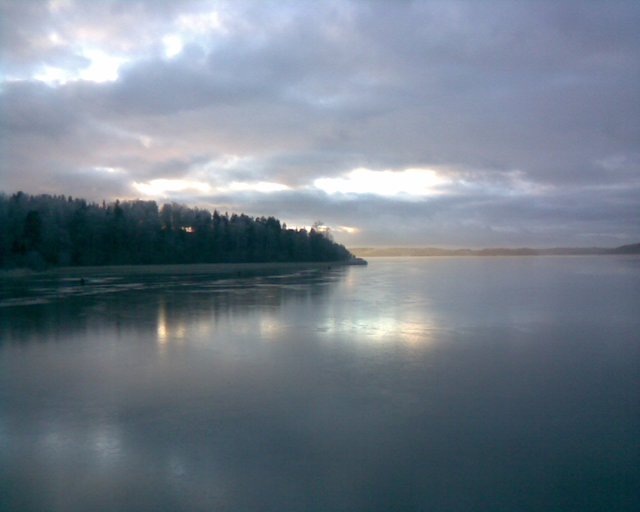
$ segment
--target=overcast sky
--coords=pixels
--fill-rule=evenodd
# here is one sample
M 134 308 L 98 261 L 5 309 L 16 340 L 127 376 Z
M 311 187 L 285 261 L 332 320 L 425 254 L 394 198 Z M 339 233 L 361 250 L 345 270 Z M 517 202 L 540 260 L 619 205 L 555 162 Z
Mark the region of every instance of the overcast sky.
M 0 0 L 2 66 L 0 78 L 0 191 L 73 195 L 91 200 L 152 199 L 257 216 L 276 216 L 291 227 L 323 221 L 346 247 L 367 246 L 513 247 L 614 246 L 640 241 L 640 7 L 639 1 L 451 1 L 378 1 Z

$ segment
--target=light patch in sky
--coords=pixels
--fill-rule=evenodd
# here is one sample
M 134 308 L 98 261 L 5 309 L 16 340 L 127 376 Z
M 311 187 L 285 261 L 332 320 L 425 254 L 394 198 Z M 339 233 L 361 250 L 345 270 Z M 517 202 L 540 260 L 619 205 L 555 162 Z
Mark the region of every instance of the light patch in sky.
M 84 50 L 83 55 L 92 61 L 89 67 L 80 72 L 80 79 L 96 82 L 116 81 L 118 77 L 118 70 L 121 64 L 129 59 L 118 57 L 110 56 L 99 50 Z
M 287 186 L 282 184 L 271 182 L 266 182 L 261 182 L 254 183 L 240 182 L 232 182 L 227 189 L 235 192 L 254 191 L 264 193 L 276 192 L 281 191 L 287 190 L 290 188 Z
M 424 169 L 409 169 L 399 172 L 387 171 L 375 171 L 364 168 L 358 168 L 348 173 L 345 177 L 337 178 L 322 178 L 314 180 L 314 186 L 330 194 L 338 193 L 349 194 L 373 194 L 385 196 L 407 195 L 412 196 L 419 196 L 432 195 L 438 193 L 437 186 L 446 182 L 435 171 Z
M 223 27 L 218 12 L 214 12 L 197 14 L 186 14 L 179 16 L 176 22 L 177 31 L 165 35 L 162 39 L 166 57 L 170 58 L 180 54 L 187 43 L 191 42 L 199 36 L 207 34 L 213 30 L 218 31 L 223 31 Z
M 66 43 L 60 35 L 59 33 L 54 32 L 49 35 L 49 41 L 55 46 L 61 46 L 65 44 L 67 44 Z
M 347 226 L 339 226 L 336 228 L 334 228 L 334 231 L 342 233 L 353 234 L 359 231 L 358 228 Z
M 53 67 L 49 66 L 42 66 L 41 71 L 34 75 L 34 79 L 38 81 L 44 82 L 48 84 L 64 84 L 72 79 L 71 73 L 67 70 L 60 68 Z
M 71 7 L 73 1 L 69 0 L 50 0 L 49 5 L 49 9 L 53 12 L 57 12 L 69 7 Z
M 207 183 L 182 180 L 159 179 L 155 180 L 151 180 L 149 183 L 142 183 L 134 182 L 134 187 L 139 191 L 147 195 L 156 196 L 160 196 L 168 192 L 174 192 L 183 191 L 188 189 L 193 190 L 197 190 L 201 192 L 208 192 L 211 190 L 211 186 Z
M 99 50 L 93 49 L 90 50 L 83 50 L 82 55 L 90 60 L 91 64 L 78 73 L 71 70 L 58 67 L 48 66 L 43 66 L 41 72 L 33 76 L 36 80 L 44 82 L 51 85 L 63 85 L 69 81 L 84 80 L 98 83 L 117 80 L 119 66 L 130 59 L 112 56 L 105 53 Z
M 165 47 L 165 55 L 170 58 L 178 54 L 182 51 L 184 44 L 183 40 L 179 35 L 175 34 L 170 34 L 165 36 L 162 40 Z
M 482 177 L 481 172 L 475 180 L 471 178 L 459 177 L 452 181 L 459 191 L 467 190 L 499 196 L 539 195 L 554 190 L 554 186 L 545 184 L 538 183 L 528 180 L 525 173 L 519 170 L 514 170 L 501 173 L 500 180 L 495 180 L 477 179 Z
M 179 192 L 187 190 L 198 191 L 202 193 L 206 193 L 210 192 L 214 189 L 207 183 L 199 181 L 178 180 L 166 179 L 156 179 L 146 183 L 142 183 L 134 182 L 134 186 L 138 191 L 151 196 L 161 196 L 169 192 Z M 220 193 L 245 192 L 251 192 L 268 193 L 289 190 L 287 186 L 282 184 L 262 181 L 253 183 L 243 182 L 233 182 L 225 187 L 216 187 L 215 192 Z
M 180 16 L 177 20 L 178 26 L 183 30 L 192 32 L 205 33 L 213 29 L 221 30 L 222 26 L 219 14 L 215 11 L 209 13 L 193 14 L 185 14 Z
M 112 167 L 96 166 L 95 168 L 94 166 L 94 171 L 99 172 L 104 172 L 112 174 L 123 174 L 126 172 L 123 168 L 119 167 Z

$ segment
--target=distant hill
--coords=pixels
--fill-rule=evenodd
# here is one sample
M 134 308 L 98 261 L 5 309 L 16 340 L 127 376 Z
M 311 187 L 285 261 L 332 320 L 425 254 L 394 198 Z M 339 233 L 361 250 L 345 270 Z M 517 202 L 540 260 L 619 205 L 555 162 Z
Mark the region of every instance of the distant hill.
M 536 255 L 539 253 L 533 249 L 523 248 L 514 249 L 504 248 L 490 248 L 478 250 L 464 249 L 443 249 L 430 247 L 424 248 L 410 248 L 397 247 L 393 248 L 354 248 L 349 251 L 359 257 L 422 257 L 445 256 L 489 256 L 512 255 Z
M 635 244 L 625 245 L 616 248 L 612 250 L 613 255 L 614 254 L 640 254 L 640 243 Z
M 640 243 L 612 248 L 600 248 L 596 247 L 578 248 L 548 248 L 542 249 L 520 248 L 488 248 L 476 250 L 468 249 L 443 249 L 430 247 L 420 248 L 395 247 L 391 248 L 370 248 L 362 247 L 349 249 L 351 253 L 361 258 L 374 257 L 423 257 L 446 256 L 523 256 L 546 255 L 595 255 L 618 254 L 640 254 Z

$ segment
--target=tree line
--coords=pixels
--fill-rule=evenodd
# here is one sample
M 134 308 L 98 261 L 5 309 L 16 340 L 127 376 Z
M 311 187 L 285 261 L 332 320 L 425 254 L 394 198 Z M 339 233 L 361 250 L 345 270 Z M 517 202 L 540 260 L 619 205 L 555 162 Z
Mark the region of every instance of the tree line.
M 84 266 L 145 264 L 269 262 L 341 261 L 354 257 L 345 247 L 334 242 L 329 233 L 318 229 L 289 229 L 274 217 L 253 218 L 244 214 L 223 214 L 176 203 L 168 203 L 159 208 L 155 201 L 133 200 L 98 204 L 72 197 L 44 195 L 30 195 L 20 192 L 12 195 L 0 194 L 0 268 L 30 267 L 39 269 L 60 266 Z

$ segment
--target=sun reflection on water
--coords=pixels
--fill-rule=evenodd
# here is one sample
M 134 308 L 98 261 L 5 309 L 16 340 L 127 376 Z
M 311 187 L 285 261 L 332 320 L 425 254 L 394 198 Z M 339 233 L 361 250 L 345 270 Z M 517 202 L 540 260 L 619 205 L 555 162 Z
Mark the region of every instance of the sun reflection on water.
M 197 303 L 176 309 L 173 299 L 161 298 L 158 303 L 155 337 L 161 353 L 165 354 L 169 346 L 201 344 L 213 347 L 235 350 L 241 345 L 246 347 L 292 338 L 299 338 L 301 325 L 305 326 L 305 332 L 324 339 L 345 339 L 360 344 L 423 346 L 435 344 L 440 327 L 429 306 L 428 299 L 423 296 L 390 297 L 383 292 L 362 292 L 356 272 L 348 272 L 343 274 L 338 286 L 332 289 L 335 293 L 332 301 L 322 301 L 312 293 L 308 285 L 276 282 L 251 281 L 252 286 L 245 286 L 241 283 L 225 283 L 225 287 L 218 287 L 212 295 L 200 295 Z M 315 283 L 317 292 L 323 283 Z M 287 297 L 297 299 L 291 302 L 285 301 Z
M 188 338 L 188 332 L 187 323 L 182 319 L 176 321 L 167 319 L 167 308 L 165 300 L 161 300 L 159 304 L 157 321 L 156 336 L 158 345 L 161 350 L 161 356 L 165 353 L 169 344 L 183 344 Z
M 434 343 L 436 339 L 435 334 L 437 327 L 434 320 L 426 317 L 411 318 L 408 314 L 406 318 L 395 316 L 374 315 L 368 316 L 346 318 L 342 317 L 330 317 L 318 324 L 317 329 L 321 336 L 335 338 L 340 337 L 362 343 L 385 344 L 392 344 L 399 343 L 407 345 L 426 345 Z
M 89 434 L 89 442 L 93 451 L 100 463 L 105 464 L 109 464 L 115 462 L 117 458 L 121 455 L 122 447 L 121 435 L 118 428 L 113 425 L 101 425 Z

